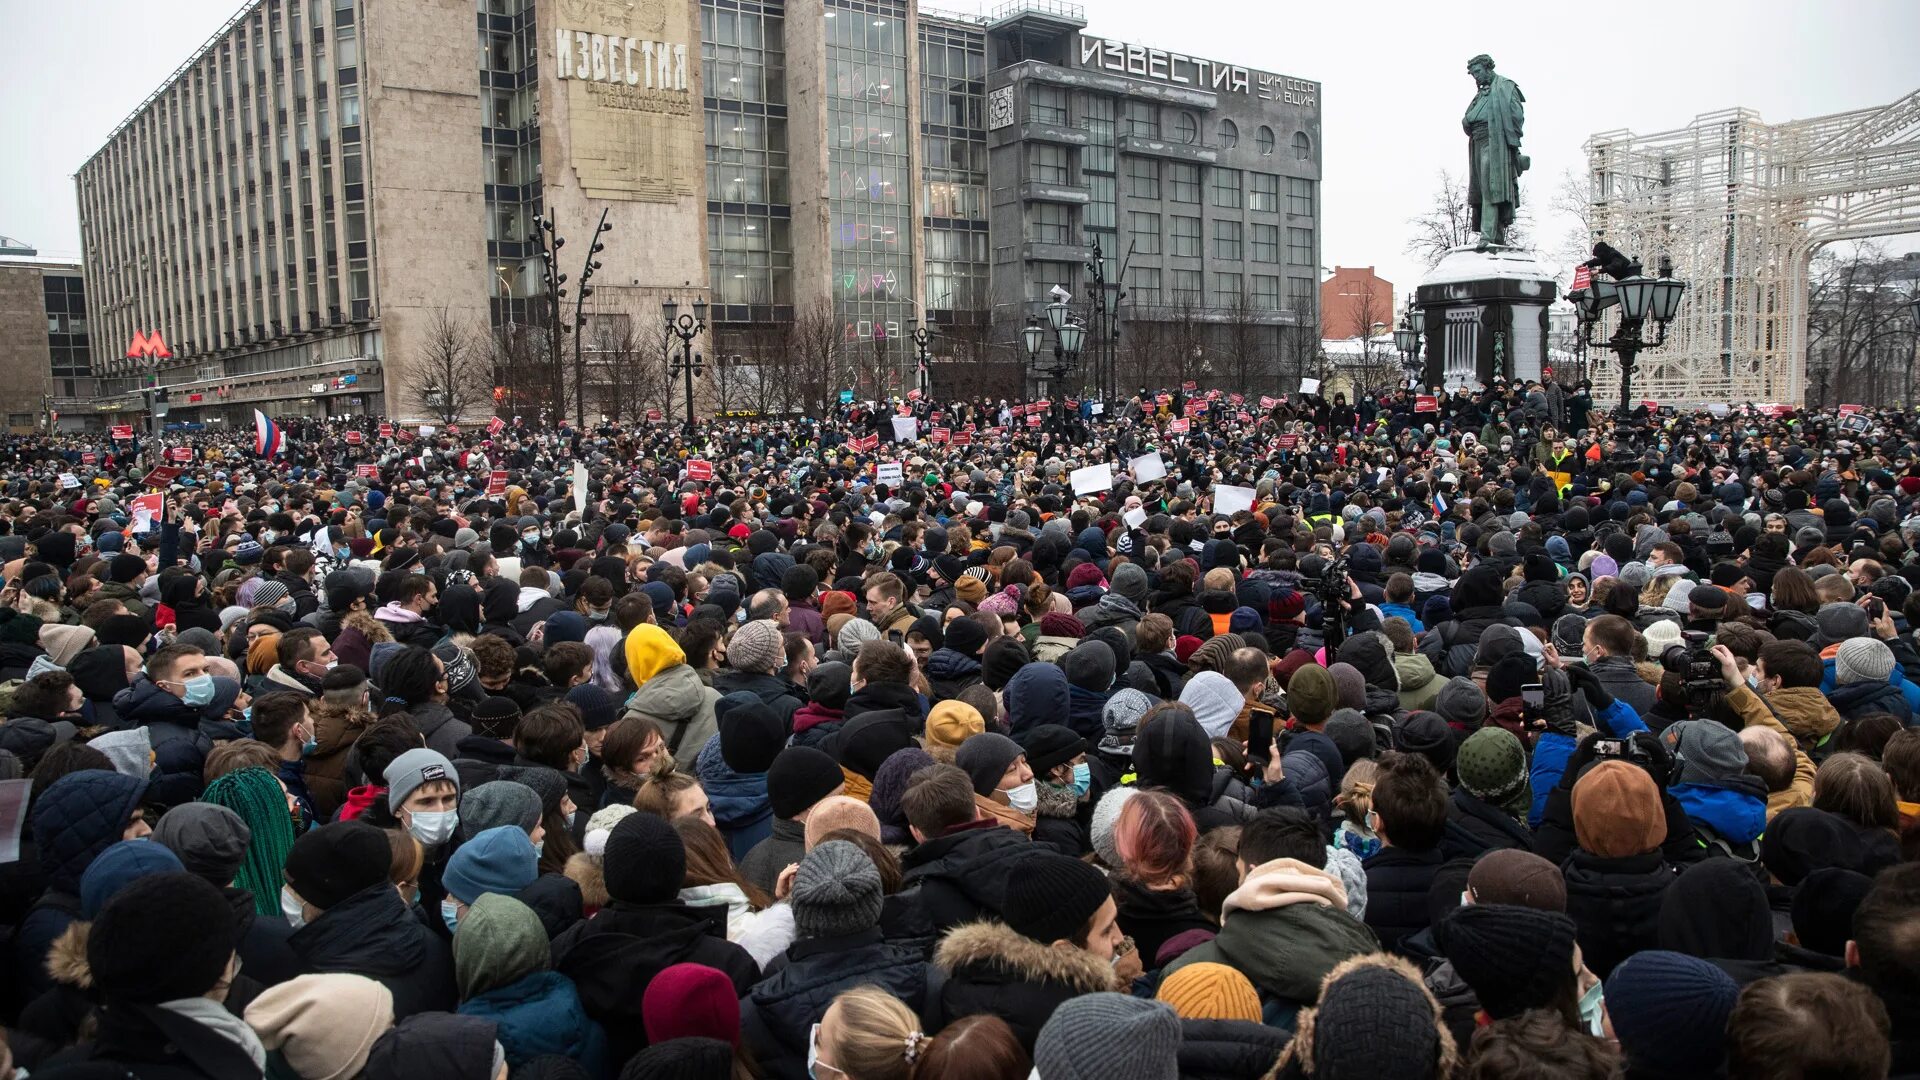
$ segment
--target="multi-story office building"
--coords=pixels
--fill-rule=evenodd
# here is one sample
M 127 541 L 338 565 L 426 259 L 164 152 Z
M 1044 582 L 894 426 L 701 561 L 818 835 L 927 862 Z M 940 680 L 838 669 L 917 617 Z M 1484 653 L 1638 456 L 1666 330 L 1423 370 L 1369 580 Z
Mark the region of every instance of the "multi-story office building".
M 56 402 L 92 395 L 91 329 L 81 266 L 69 261 L 38 257 L 32 247 L 0 237 L 0 413 L 8 433 L 22 433 L 46 429 L 80 430 L 86 426 L 86 417 L 59 409 Z
M 728 405 L 727 372 L 792 347 L 799 324 L 821 324 L 840 345 L 842 385 L 875 394 L 911 386 L 911 325 L 933 327 L 932 354 L 1019 361 L 1019 330 L 1058 285 L 1088 308 L 1093 242 L 1140 378 L 1227 376 L 1253 352 L 1269 363 L 1283 328 L 1315 323 L 1319 141 L 1318 84 L 1087 36 L 1079 8 L 1019 0 L 991 18 L 939 14 L 896 0 L 255 0 L 217 33 L 78 170 L 77 187 L 96 340 L 115 342 L 95 407 L 136 408 L 149 381 L 168 386 L 173 419 L 243 421 L 254 406 L 285 412 L 430 414 L 456 336 L 509 412 L 571 411 L 572 338 L 550 349 L 555 312 L 539 249 L 541 219 L 558 222 L 563 325 L 580 320 L 589 411 L 622 408 L 623 369 L 662 364 L 660 301 L 709 299 L 709 404 Z M 588 257 L 598 264 L 585 302 L 577 281 Z M 612 229 L 588 256 L 602 211 Z M 670 393 L 656 376 L 644 394 Z

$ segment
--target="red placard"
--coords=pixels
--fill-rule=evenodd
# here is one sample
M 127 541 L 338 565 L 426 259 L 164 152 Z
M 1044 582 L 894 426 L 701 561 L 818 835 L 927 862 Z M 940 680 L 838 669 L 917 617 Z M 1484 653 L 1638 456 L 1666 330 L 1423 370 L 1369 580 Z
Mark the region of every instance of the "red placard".
M 909 401 L 918 401 L 921 396 L 921 392 L 918 388 L 908 391 L 906 396 Z
M 1415 405 L 1414 412 L 1419 413 L 1438 413 L 1438 400 L 1436 395 L 1417 395 L 1415 399 Z
M 507 472 L 503 470 L 493 470 L 490 475 L 489 481 L 486 493 L 490 498 L 505 494 L 507 483 Z
M 1172 394 L 1164 393 L 1157 394 L 1155 399 L 1158 405 L 1167 405 L 1171 404 L 1172 398 Z
M 1290 451 L 1298 447 L 1299 435 L 1290 433 L 1281 435 L 1276 438 L 1274 445 L 1275 450 Z
M 1659 406 L 1657 401 L 1650 399 L 1643 399 L 1641 403 L 1649 412 L 1654 412 L 1658 410 Z
M 662 411 L 657 408 L 651 408 L 646 411 L 646 419 L 650 422 L 657 422 L 663 419 Z
M 81 458 L 83 464 L 90 466 L 97 465 L 98 461 L 98 457 L 97 453 L 91 452 L 84 452 Z
M 384 438 L 392 438 L 394 434 L 393 424 L 384 422 L 379 425 L 378 430 L 379 437 Z
M 168 456 L 169 460 L 184 463 L 193 461 L 193 448 L 186 446 L 169 447 Z
M 1027 426 L 1031 428 L 1040 426 L 1042 422 L 1042 417 L 1037 414 L 1029 414 L 1026 418 Z
M 937 409 L 930 412 L 928 419 L 932 424 L 940 424 L 943 420 L 943 411 Z
M 176 479 L 183 472 L 179 467 L 162 465 L 154 467 L 142 480 L 142 484 L 149 487 L 164 489 Z
M 395 438 L 402 443 L 411 443 L 416 437 L 414 433 L 410 430 L 403 428 L 396 431 Z
M 1190 421 L 1185 418 L 1178 418 L 1169 422 L 1167 430 L 1172 434 L 1182 434 L 1187 433 L 1190 429 Z
M 902 403 L 896 406 L 896 415 L 903 416 L 909 416 L 912 412 L 912 406 L 906 403 Z
M 1229 395 L 1229 400 L 1232 405 L 1239 406 L 1245 403 L 1245 394 L 1236 392 Z
M 1208 404 L 1205 400 L 1189 400 L 1185 406 L 1185 415 L 1190 418 L 1203 415 L 1207 412 Z
M 932 430 L 930 437 L 931 441 L 937 443 L 947 443 L 951 441 L 951 434 L 950 429 L 943 427 L 937 427 Z
M 1051 399 L 1040 399 L 1031 406 L 1032 409 L 1038 411 L 1044 411 L 1050 408 L 1052 404 Z
M 1186 380 L 1181 385 L 1182 391 L 1188 394 L 1194 393 L 1198 388 L 1197 381 L 1191 380 Z
M 110 428 L 110 435 L 113 440 L 130 440 L 134 438 L 132 425 L 117 425 Z
M 351 445 L 361 445 L 364 440 L 364 434 L 358 430 L 348 430 L 345 434 L 345 441 Z
M 702 482 L 711 481 L 713 477 L 713 466 L 711 462 L 701 459 L 688 459 L 685 466 L 688 479 Z
M 378 466 L 374 464 L 363 464 L 356 465 L 356 475 L 363 478 L 377 478 L 379 474 Z
M 1263 395 L 1258 402 L 1262 410 L 1271 410 L 1280 403 L 1280 399 Z
M 498 435 L 506 426 L 506 421 L 498 416 L 491 418 L 488 424 L 488 431 L 490 435 Z
M 972 439 L 970 432 L 963 431 L 952 435 L 952 445 L 957 446 L 970 446 Z
M 1237 414 L 1237 420 L 1241 423 L 1249 423 L 1252 419 L 1251 415 L 1243 411 Z
M 150 520 L 157 529 L 164 514 L 164 494 L 157 492 L 136 496 L 131 503 L 132 515 L 136 520 L 143 516 Z
M 1837 411 L 1840 416 L 1847 416 L 1862 411 L 1862 406 L 1858 404 L 1849 404 L 1843 403 L 1838 406 Z M 1652 402 L 1647 403 L 1652 406 Z

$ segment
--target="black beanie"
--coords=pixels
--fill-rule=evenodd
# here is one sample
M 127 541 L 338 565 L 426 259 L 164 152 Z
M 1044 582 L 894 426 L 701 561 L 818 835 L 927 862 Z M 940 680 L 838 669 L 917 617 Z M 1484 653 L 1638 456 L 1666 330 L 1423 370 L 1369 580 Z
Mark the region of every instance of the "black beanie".
M 979 623 L 970 618 L 958 618 L 946 627 L 945 636 L 945 647 L 953 651 L 971 658 L 978 658 L 982 649 L 986 644 L 986 631 Z
M 634 813 L 623 818 L 610 832 L 602 859 L 604 880 L 609 898 L 633 904 L 656 904 L 669 902 L 676 898 L 685 878 L 686 860 L 684 845 L 677 832 L 665 819 L 649 813 Z
M 1439 773 L 1445 774 L 1452 765 L 1457 751 L 1457 746 L 1453 734 L 1446 721 L 1439 714 L 1424 710 L 1418 710 L 1409 714 L 1392 729 L 1394 749 L 1427 757 Z
M 790 820 L 838 790 L 845 782 L 845 777 L 836 761 L 822 750 L 808 746 L 793 746 L 780 751 L 768 769 L 766 785 L 771 809 L 777 817 Z
M 1054 767 L 1061 765 L 1086 752 L 1087 746 L 1086 740 L 1071 728 L 1056 724 L 1041 724 L 1026 730 L 1017 736 L 1016 740 L 1022 748 L 1036 778 L 1044 779 Z
M 1495 705 L 1521 695 L 1523 685 L 1539 681 L 1537 666 L 1529 655 L 1522 654 L 1504 656 L 1491 667 L 1486 680 L 1486 692 L 1488 700 Z
M 94 987 L 109 1002 L 153 1004 L 202 996 L 223 978 L 240 937 L 237 919 L 220 890 L 198 876 L 181 871 L 141 877 L 122 888 L 92 922 L 85 949 Z
M 1486 1012 L 1496 1020 L 1516 1016 L 1529 1009 L 1551 1007 L 1556 985 L 1574 978 L 1575 923 L 1566 914 L 1515 905 L 1475 904 L 1458 908 L 1435 925 L 1435 940 L 1456 971 L 1475 993 Z
M 288 853 L 284 868 L 284 883 L 305 902 L 326 911 L 373 885 L 388 882 L 392 860 L 391 847 L 383 831 L 372 825 L 361 821 L 345 821 L 316 828 L 297 838 Z
M 731 1044 L 721 1039 L 689 1036 L 668 1040 L 651 1046 L 629 1059 L 619 1075 L 619 1080 L 726 1080 L 734 1075 L 735 1050 Z
M 744 699 L 733 705 L 718 720 L 721 756 L 727 767 L 740 774 L 759 774 L 767 772 L 775 759 L 781 752 L 787 737 L 785 727 L 770 707 L 753 694 L 742 694 Z
M 1002 690 L 1017 672 L 1032 659 L 1024 642 L 1018 636 L 1002 636 L 987 647 L 982 662 L 982 681 L 988 689 L 996 691 Z
M 1044 944 L 1076 938 L 1111 895 L 1105 875 L 1089 863 L 1063 855 L 1036 851 L 1017 857 L 1010 867 L 1002 913 L 1009 927 L 1026 937 Z

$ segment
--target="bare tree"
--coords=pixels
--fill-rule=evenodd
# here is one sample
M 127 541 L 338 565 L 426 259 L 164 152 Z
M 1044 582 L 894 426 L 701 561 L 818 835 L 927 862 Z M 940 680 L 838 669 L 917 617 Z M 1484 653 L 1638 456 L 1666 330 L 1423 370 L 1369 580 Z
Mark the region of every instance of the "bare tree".
M 1225 308 L 1225 321 L 1222 328 L 1226 363 L 1234 388 L 1243 393 L 1253 390 L 1265 381 L 1264 377 L 1269 369 L 1267 328 L 1259 320 L 1257 308 L 1250 293 L 1244 289 Z
M 1467 183 L 1442 169 L 1438 174 L 1439 186 L 1427 211 L 1409 220 L 1413 232 L 1405 250 L 1422 260 L 1429 269 L 1436 266 L 1451 249 L 1471 245 L 1476 235 L 1471 227 L 1472 209 L 1467 197 Z M 1523 209 L 1516 211 L 1516 218 L 1506 231 L 1506 247 L 1524 247 L 1531 227 L 1531 219 Z
M 1181 385 L 1190 381 L 1198 382 L 1207 364 L 1207 350 L 1212 338 L 1212 327 L 1199 300 L 1190 293 L 1181 293 L 1171 308 L 1168 323 L 1167 346 L 1161 353 L 1162 384 L 1170 386 Z
M 1824 408 L 1845 403 L 1912 402 L 1916 359 L 1907 288 L 1903 287 L 1899 264 L 1878 244 L 1862 243 L 1849 250 L 1824 249 L 1814 260 L 1810 276 L 1808 307 L 1808 384 L 1811 400 Z
M 848 384 L 842 362 L 842 326 L 829 301 L 824 300 L 797 313 L 790 336 L 789 346 L 791 382 L 795 406 L 815 417 L 825 417 L 837 403 L 839 390 Z
M 649 408 L 658 408 L 671 403 L 671 387 L 667 385 L 664 358 L 654 355 L 645 334 L 635 329 L 631 318 L 600 318 L 593 321 L 590 350 L 594 359 L 593 373 L 597 376 L 596 395 L 602 410 L 616 421 L 641 420 Z
M 1551 265 L 1557 279 L 1566 280 L 1576 266 L 1590 258 L 1594 236 L 1590 177 L 1569 167 L 1563 171 L 1549 206 L 1550 212 L 1565 225 L 1550 249 L 1540 253 Z
M 1301 379 L 1319 377 L 1324 367 L 1322 352 L 1320 327 L 1310 307 L 1297 303 L 1291 309 L 1296 320 L 1283 334 L 1281 340 L 1281 373 L 1280 390 L 1289 393 L 1296 392 Z
M 955 323 L 940 327 L 928 349 L 933 359 L 929 368 L 929 379 L 936 399 L 950 401 L 965 399 L 1018 400 L 1024 380 L 1023 365 L 1012 349 L 996 349 L 989 340 L 989 329 L 986 323 L 976 321 Z
M 401 370 L 400 389 L 405 400 L 417 403 L 426 413 L 445 423 L 453 423 L 470 415 L 489 398 L 492 384 L 486 353 L 471 331 L 453 319 L 444 307 L 433 314 L 426 337 L 409 362 Z

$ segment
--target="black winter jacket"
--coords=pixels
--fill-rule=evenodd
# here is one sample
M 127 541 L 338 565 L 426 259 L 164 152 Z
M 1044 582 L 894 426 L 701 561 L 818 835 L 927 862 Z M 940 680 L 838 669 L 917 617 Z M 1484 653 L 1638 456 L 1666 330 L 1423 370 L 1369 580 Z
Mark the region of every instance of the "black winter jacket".
M 1404 939 L 1430 926 L 1430 909 L 1428 894 L 1444 860 L 1439 848 L 1418 852 L 1389 846 L 1364 861 L 1367 883 L 1367 902 L 1364 922 L 1375 931 L 1384 950 L 1402 954 Z
M 1039 1032 L 1060 1003 L 1083 994 L 1121 989 L 1109 963 L 1083 950 L 1058 948 L 1035 941 L 997 922 L 982 922 L 955 928 L 946 935 L 936 950 L 933 962 L 946 978 L 938 993 L 939 1018 L 935 1030 L 961 1017 L 982 1012 L 1005 1019 L 1030 1055 Z
M 1607 859 L 1576 849 L 1561 866 L 1567 889 L 1567 914 L 1575 920 L 1578 940 L 1586 967 L 1603 979 L 1626 957 L 1639 950 L 1659 948 L 1658 925 L 1662 898 L 1679 873 L 1658 851 L 1624 858 Z
M 390 989 L 397 1020 L 422 1012 L 453 1010 L 457 1002 L 450 946 L 423 925 L 391 885 L 383 881 L 328 909 L 288 938 L 287 943 L 301 962 L 302 973 L 349 973 L 370 977 Z
M 1016 860 L 1034 849 L 1028 836 L 992 822 L 980 821 L 915 846 L 902 856 L 902 892 L 924 911 L 934 930 L 941 931 L 982 918 L 998 918 L 1003 908 L 1008 884 Z
M 777 1080 L 806 1080 L 810 1027 L 820 1021 L 838 992 L 867 984 L 882 989 L 920 1015 L 924 1031 L 939 1019 L 928 991 L 936 970 L 913 952 L 883 941 L 880 929 L 874 928 L 848 936 L 800 940 L 786 950 L 784 965 L 761 981 L 741 1002 L 743 1038 L 768 1077 Z
M 1531 837 L 1526 825 L 1499 808 L 1457 787 L 1450 796 L 1447 826 L 1441 842 L 1441 850 L 1445 858 L 1475 858 L 1489 851 L 1507 849 L 1531 850 Z
M 1260 1080 L 1274 1064 L 1290 1039 L 1290 1034 L 1276 1027 L 1237 1020 L 1186 1020 L 1181 1022 L 1181 1044 L 1177 1055 L 1180 1080 Z

